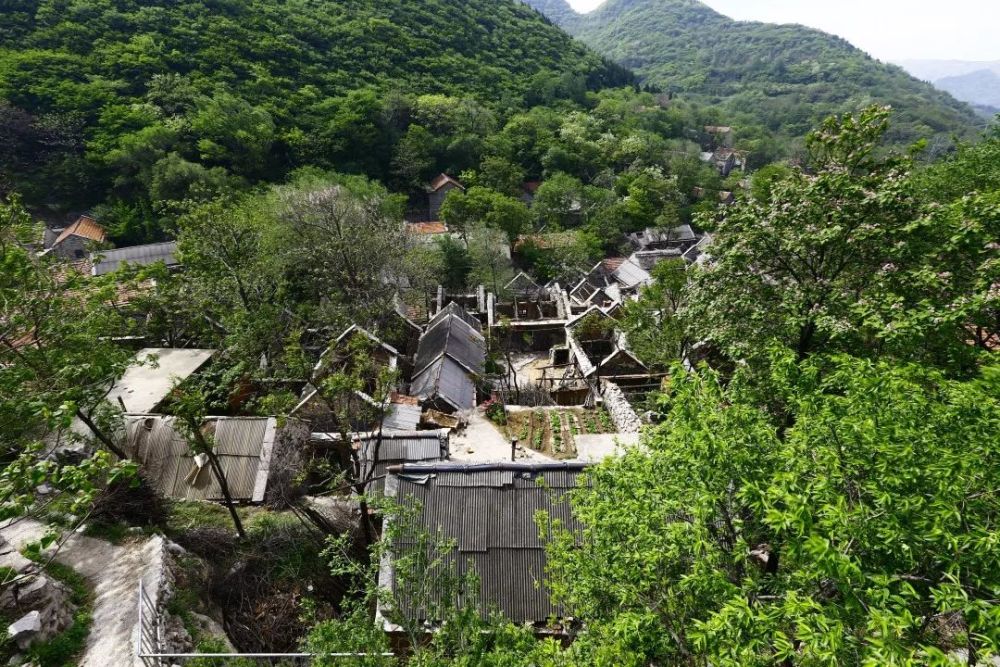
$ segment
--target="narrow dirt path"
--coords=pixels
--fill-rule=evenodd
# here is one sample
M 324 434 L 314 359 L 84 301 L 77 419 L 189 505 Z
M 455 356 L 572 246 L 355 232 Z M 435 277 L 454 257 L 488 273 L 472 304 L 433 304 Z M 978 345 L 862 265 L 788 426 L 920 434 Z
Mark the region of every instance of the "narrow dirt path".
M 55 559 L 59 563 L 72 568 L 86 578 L 93 586 L 95 597 L 93 620 L 84 653 L 80 658 L 79 667 L 130 667 L 141 664 L 135 655 L 136 638 L 138 634 L 138 583 L 141 577 L 145 588 L 155 603 L 161 587 L 164 568 L 165 547 L 163 539 L 157 536 L 138 543 L 118 546 L 102 540 L 75 534 L 66 540 Z M 37 522 L 22 521 L 0 529 L 0 534 L 10 546 L 19 549 L 45 535 L 45 528 Z

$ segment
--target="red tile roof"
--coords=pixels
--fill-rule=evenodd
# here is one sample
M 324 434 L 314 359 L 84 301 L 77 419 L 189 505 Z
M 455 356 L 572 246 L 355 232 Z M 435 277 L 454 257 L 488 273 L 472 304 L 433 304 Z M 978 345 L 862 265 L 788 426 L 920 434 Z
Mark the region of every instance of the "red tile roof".
M 54 242 L 53 246 L 58 245 L 71 236 L 79 236 L 97 242 L 104 242 L 106 238 L 105 230 L 92 218 L 86 215 L 82 215 L 71 225 L 64 230 Z
M 614 272 L 626 261 L 626 257 L 611 257 L 603 260 L 602 263 L 605 269 L 610 272 Z
M 436 221 L 430 222 L 418 222 L 414 223 L 410 222 L 407 223 L 407 228 L 410 233 L 421 235 L 430 235 L 447 233 L 448 229 L 445 223 Z
M 525 192 L 532 194 L 536 193 L 542 182 L 540 181 L 527 181 L 523 183 L 522 187 Z

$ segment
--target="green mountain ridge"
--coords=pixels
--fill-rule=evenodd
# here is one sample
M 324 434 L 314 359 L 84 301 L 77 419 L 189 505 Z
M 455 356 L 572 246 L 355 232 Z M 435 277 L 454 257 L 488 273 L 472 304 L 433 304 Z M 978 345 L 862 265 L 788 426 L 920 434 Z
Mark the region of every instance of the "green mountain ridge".
M 0 189 L 20 190 L 32 201 L 61 207 L 92 205 L 112 189 L 123 199 L 130 199 L 131 180 L 152 181 L 150 163 L 176 154 L 171 174 L 219 168 L 250 183 L 279 179 L 291 169 L 312 165 L 384 177 L 385 161 L 378 151 L 396 124 L 380 104 L 391 95 L 443 94 L 472 99 L 488 107 L 508 111 L 558 99 L 580 98 L 585 91 L 630 83 L 633 75 L 574 40 L 528 7 L 512 0 L 224 0 L 155 3 L 132 0 L 12 0 L 3 4 L 0 34 Z
M 852 111 L 874 102 L 890 104 L 897 110 L 891 141 L 902 143 L 933 137 L 943 147 L 953 134 L 969 136 L 983 123 L 969 106 L 914 78 L 898 67 L 877 61 L 839 37 L 797 25 L 782 25 L 735 21 L 694 0 L 609 0 L 591 13 L 577 15 L 564 0 L 526 0 L 596 51 L 634 70 L 647 83 L 706 103 L 720 105 L 727 114 L 764 124 L 770 130 L 786 137 L 800 137 L 827 115 Z

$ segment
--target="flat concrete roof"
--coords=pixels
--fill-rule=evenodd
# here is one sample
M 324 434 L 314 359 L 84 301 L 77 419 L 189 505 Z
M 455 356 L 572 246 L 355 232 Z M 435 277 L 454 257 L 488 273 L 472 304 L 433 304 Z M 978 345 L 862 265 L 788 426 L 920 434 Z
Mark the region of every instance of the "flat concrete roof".
M 120 407 L 123 402 L 125 412 L 143 414 L 152 413 L 167 396 L 175 385 L 189 377 L 200 368 L 215 354 L 215 350 L 200 349 L 146 348 L 139 351 L 135 357 L 135 364 L 129 367 L 122 376 L 114 385 L 108 395 L 107 400 Z

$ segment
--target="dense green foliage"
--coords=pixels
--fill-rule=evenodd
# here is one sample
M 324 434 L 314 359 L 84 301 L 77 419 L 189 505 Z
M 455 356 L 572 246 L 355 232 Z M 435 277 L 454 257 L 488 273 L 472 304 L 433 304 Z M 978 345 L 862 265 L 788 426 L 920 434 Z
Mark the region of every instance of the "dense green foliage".
M 890 138 L 899 144 L 932 137 L 943 148 L 953 134 L 970 136 L 973 127 L 983 125 L 970 108 L 928 85 L 913 78 L 896 66 L 880 63 L 840 38 L 800 26 L 736 22 L 693 0 L 610 0 L 593 12 L 576 16 L 564 1 L 530 2 L 597 51 L 636 71 L 648 83 L 707 104 L 719 104 L 730 118 L 740 119 L 740 124 L 755 123 L 786 137 L 801 137 L 829 114 L 850 112 L 872 103 L 891 104 L 899 114 Z
M 397 143 L 406 146 L 410 117 L 421 114 L 408 96 L 443 94 L 479 100 L 464 116 L 471 138 L 424 123 L 421 127 L 459 154 L 475 151 L 475 134 L 495 122 L 483 105 L 501 112 L 556 100 L 582 100 L 586 90 L 629 82 L 628 72 L 606 63 L 523 5 L 509 0 L 278 1 L 240 0 L 154 4 L 124 0 L 36 0 L 5 5 L 0 40 L 0 184 L 21 191 L 30 203 L 88 207 L 111 198 L 110 213 L 121 220 L 148 219 L 161 202 L 214 194 L 228 186 L 279 178 L 296 166 L 313 165 L 388 179 Z M 460 161 L 436 165 L 437 170 L 469 166 Z
M 967 647 L 980 657 L 1000 652 L 997 565 L 1000 558 L 991 527 L 998 511 L 995 432 L 1000 422 L 997 367 L 971 382 L 955 383 L 918 367 L 896 367 L 843 358 L 815 358 L 801 366 L 783 357 L 775 361 L 770 385 L 778 387 L 791 419 L 776 421 L 762 406 L 755 382 L 745 383 L 741 375 L 724 387 L 713 374 L 679 374 L 665 399 L 666 421 L 646 436 L 646 447 L 600 465 L 590 476 L 593 487 L 578 490 L 574 509 L 586 525 L 583 548 L 575 548 L 570 537 L 552 547 L 555 593 L 590 624 L 576 650 L 592 649 L 593 664 L 643 665 L 653 664 L 772 665 L 786 660 L 795 665 L 863 665 L 947 664 L 946 652 Z

